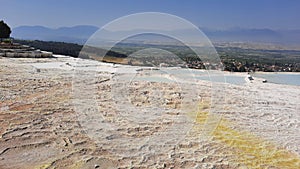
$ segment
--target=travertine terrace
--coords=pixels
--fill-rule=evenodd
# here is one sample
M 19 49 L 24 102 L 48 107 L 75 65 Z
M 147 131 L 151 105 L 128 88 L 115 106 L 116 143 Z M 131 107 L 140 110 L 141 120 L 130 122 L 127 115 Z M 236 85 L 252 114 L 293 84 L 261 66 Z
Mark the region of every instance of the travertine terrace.
M 115 88 L 122 85 L 122 81 L 115 81 L 130 72 L 134 72 L 138 69 L 127 66 L 109 64 L 66 57 L 50 58 L 0 58 L 0 169 L 63 168 L 173 168 L 276 168 L 300 168 L 300 109 L 299 105 L 300 87 L 257 82 L 240 85 L 225 85 L 225 90 L 220 91 L 226 96 L 223 105 L 215 113 L 210 113 L 209 109 L 218 106 L 210 104 L 211 94 L 211 83 L 207 81 L 198 81 L 193 84 L 183 82 L 180 86 L 176 83 L 139 81 L 132 82 L 129 91 L 128 99 L 121 99 L 117 96 L 122 96 L 122 91 Z M 127 110 L 142 110 L 150 105 L 159 105 L 159 109 L 151 115 Z M 85 97 L 85 90 L 89 89 L 93 86 L 92 94 L 94 99 L 90 102 L 77 102 L 79 97 Z M 182 104 L 187 94 L 197 88 L 196 97 Z M 197 107 L 196 111 L 184 112 L 187 105 Z M 93 111 L 88 110 L 90 103 L 98 107 Z M 92 119 L 102 116 L 100 121 Z M 94 129 L 91 122 L 97 122 Z M 86 115 L 84 111 L 95 113 Z M 81 87 L 83 91 L 75 93 Z M 94 81 L 89 81 L 90 75 Z M 236 76 L 245 76 L 240 73 Z

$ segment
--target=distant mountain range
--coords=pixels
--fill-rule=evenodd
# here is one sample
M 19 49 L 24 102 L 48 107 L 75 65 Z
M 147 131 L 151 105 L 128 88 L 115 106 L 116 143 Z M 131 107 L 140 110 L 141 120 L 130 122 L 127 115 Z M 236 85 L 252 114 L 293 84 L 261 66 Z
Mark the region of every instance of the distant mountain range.
M 84 44 L 89 37 L 95 32 L 98 30 L 98 27 L 93 26 L 81 25 L 80 26 L 68 27 L 62 27 L 55 29 L 53 29 L 41 26 L 23 26 L 17 27 L 12 30 L 12 34 L 11 36 L 17 39 L 28 40 L 35 40 L 52 41 L 69 42 L 73 43 Z
M 287 45 L 300 45 L 300 30 L 282 30 L 260 29 L 253 29 L 235 28 L 223 30 L 217 30 L 206 28 L 200 28 L 208 37 L 208 38 L 214 42 L 248 42 L 271 43 Z M 71 27 L 63 27 L 55 29 L 45 27 L 41 26 L 23 26 L 17 27 L 12 30 L 12 37 L 17 39 L 32 40 L 57 41 L 84 44 L 89 37 L 99 29 L 99 28 L 95 26 L 83 25 Z M 188 31 L 179 31 L 177 32 L 190 32 Z M 193 36 L 192 32 L 191 34 L 186 36 Z
M 273 43 L 287 45 L 293 45 L 300 44 L 300 30 L 283 30 L 261 29 L 251 29 L 235 28 L 224 30 L 215 30 L 204 28 L 200 29 L 213 41 L 234 42 L 252 42 L 269 43 Z

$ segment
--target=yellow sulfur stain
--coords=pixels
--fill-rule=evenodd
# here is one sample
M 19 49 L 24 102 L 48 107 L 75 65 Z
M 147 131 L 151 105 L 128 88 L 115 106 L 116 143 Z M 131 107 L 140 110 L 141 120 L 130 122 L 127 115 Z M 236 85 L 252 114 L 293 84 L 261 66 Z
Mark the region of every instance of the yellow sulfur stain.
M 85 161 L 79 161 L 75 162 L 71 167 L 70 165 L 69 169 L 79 169 L 83 168 L 84 162 Z
M 70 166 L 65 169 L 82 169 L 82 166 L 85 164 L 84 161 L 78 161 L 76 162 L 75 162 Z M 45 169 L 56 168 L 50 164 L 52 163 L 46 163 L 48 164 L 43 164 L 39 166 L 34 167 L 34 169 Z
M 244 131 L 240 131 L 237 129 L 232 129 L 238 127 L 233 125 L 233 123 L 226 119 L 222 118 L 221 119 L 215 115 L 204 112 L 199 112 L 196 116 L 196 121 L 199 125 L 203 127 L 207 127 L 207 121 L 213 121 L 213 117 L 218 120 L 218 124 L 213 124 L 214 130 L 209 133 L 212 139 L 230 148 L 232 151 L 231 153 L 237 158 L 237 162 L 241 164 L 245 165 L 249 168 L 253 169 L 264 168 L 269 168 L 292 169 L 300 169 L 300 159 L 299 155 L 292 153 L 285 149 L 277 147 L 276 145 L 253 134 L 249 132 Z M 200 109 L 204 106 L 200 106 Z M 204 103 L 205 105 L 208 103 Z
M 46 169 L 50 167 L 52 165 L 50 164 L 42 164 L 42 165 L 34 167 L 34 169 Z

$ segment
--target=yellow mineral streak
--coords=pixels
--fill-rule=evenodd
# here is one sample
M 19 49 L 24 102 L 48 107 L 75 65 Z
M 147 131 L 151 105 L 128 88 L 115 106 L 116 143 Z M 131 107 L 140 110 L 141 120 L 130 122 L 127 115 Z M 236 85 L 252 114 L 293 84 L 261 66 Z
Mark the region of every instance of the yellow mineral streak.
M 223 118 L 219 119 L 216 115 L 205 112 L 198 112 L 196 116 L 196 122 L 198 125 L 197 130 L 199 130 L 199 126 L 201 126 L 202 130 L 206 130 L 202 127 L 207 127 L 207 121 L 214 121 L 213 118 L 218 119 L 218 124 L 212 124 L 214 129 L 210 133 L 210 138 L 215 141 L 225 146 L 230 148 L 232 150 L 231 154 L 234 154 L 239 164 L 245 165 L 249 168 L 253 169 L 264 168 L 296 169 L 300 168 L 300 156 L 289 151 L 283 148 L 277 146 L 269 141 L 263 139 L 249 132 L 245 131 L 240 131 L 237 126 L 235 126 L 233 122 Z M 205 110 L 204 107 L 208 108 L 207 103 L 201 103 L 200 109 Z

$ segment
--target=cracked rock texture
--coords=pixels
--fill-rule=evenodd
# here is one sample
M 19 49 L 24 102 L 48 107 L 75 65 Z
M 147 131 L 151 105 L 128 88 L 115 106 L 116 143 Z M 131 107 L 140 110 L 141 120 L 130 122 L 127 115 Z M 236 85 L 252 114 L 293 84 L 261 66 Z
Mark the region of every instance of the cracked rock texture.
M 151 82 L 147 81 L 127 81 L 125 86 L 123 81 L 113 81 L 117 78 L 124 76 L 126 72 L 115 70 L 114 65 L 107 64 L 103 65 L 92 62 L 83 61 L 78 64 L 76 59 L 66 57 L 62 58 L 0 58 L 0 169 L 63 168 L 202 168 L 220 169 L 233 168 L 300 168 L 299 156 L 300 152 L 300 113 L 299 105 L 300 87 L 274 84 L 251 83 L 240 86 L 227 84 L 225 88 L 217 92 L 223 92 L 225 97 L 221 105 L 211 105 L 211 83 L 204 81 L 198 81 L 194 84 L 186 83 Z M 216 108 L 216 112 L 208 114 L 210 108 Z M 89 68 L 97 65 L 97 71 Z M 76 71 L 76 66 L 83 68 Z M 193 105 L 197 109 L 188 108 Z M 191 93 L 194 97 L 188 97 Z

